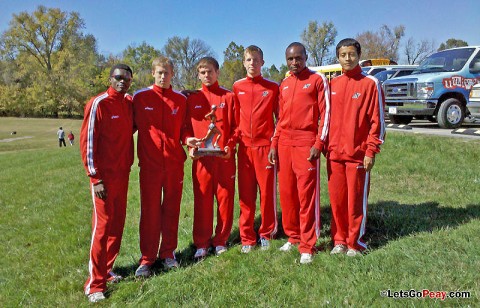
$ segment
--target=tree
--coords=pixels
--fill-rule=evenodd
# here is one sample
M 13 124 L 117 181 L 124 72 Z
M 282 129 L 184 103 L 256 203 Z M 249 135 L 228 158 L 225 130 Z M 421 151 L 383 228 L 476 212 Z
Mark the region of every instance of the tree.
M 362 50 L 362 59 L 377 58 L 386 58 L 398 61 L 398 51 L 401 38 L 404 36 L 405 28 L 403 25 L 397 26 L 392 30 L 387 25 L 383 25 L 377 32 L 367 31 L 357 35 L 356 40 L 361 44 Z
M 83 106 L 88 97 L 92 95 L 92 77 L 100 72 L 96 64 L 99 58 L 96 49 L 96 38 L 91 35 L 84 35 L 81 30 L 84 26 L 84 22 L 76 12 L 69 13 L 56 9 L 40 6 L 31 15 L 26 12 L 14 14 L 9 27 L 3 34 L 0 41 L 2 59 L 8 59 L 7 71 L 13 75 L 9 78 L 3 78 L 5 88 L 0 95 L 4 99 L 5 93 L 17 93 L 19 88 L 23 89 L 21 95 L 12 96 L 16 101 L 9 103 L 11 114 L 7 111 L 8 115 L 43 116 L 80 116 L 83 112 Z
M 321 27 L 317 21 L 310 21 L 306 29 L 304 29 L 301 35 L 302 42 L 303 42 L 309 55 L 309 64 L 315 66 L 320 66 L 324 64 L 324 59 L 328 56 L 329 52 L 329 48 L 334 45 L 337 34 L 337 30 L 332 22 L 323 22 Z
M 421 42 L 416 43 L 414 39 L 411 36 L 406 43 L 404 52 L 407 58 L 407 62 L 412 65 L 421 63 L 424 59 L 434 52 L 435 52 L 435 43 L 432 39 L 431 41 L 425 39 L 420 41 Z
M 282 64 L 279 69 L 274 65 L 273 65 L 269 68 L 266 67 L 262 68 L 262 73 L 263 77 L 279 83 L 284 79 L 286 74 L 288 71 L 288 67 L 284 64 Z
M 195 89 L 201 84 L 197 77 L 196 63 L 202 58 L 206 56 L 213 56 L 213 51 L 206 43 L 198 39 L 182 38 L 175 36 L 168 39 L 163 49 L 163 53 L 174 62 L 176 72 L 173 82 L 174 86 L 183 89 Z
M 140 89 L 149 86 L 151 82 L 152 78 L 151 71 L 152 73 L 152 65 L 153 59 L 161 55 L 161 52 L 152 46 L 144 42 L 137 46 L 134 44 L 129 45 L 122 53 L 123 57 L 122 63 L 123 62 L 131 67 L 134 73 L 133 81 L 131 87 L 132 90 Z
M 9 29 L 4 33 L 2 39 L 6 49 L 13 53 L 25 52 L 33 56 L 41 66 L 47 71 L 52 71 L 52 58 L 55 52 L 62 49 L 72 35 L 80 35 L 79 30 L 84 27 L 84 23 L 79 14 L 75 12 L 68 14 L 58 9 L 47 8 L 44 6 L 40 6 L 31 15 L 26 12 L 21 12 L 19 15 L 13 14 L 13 19 L 11 20 Z
M 438 49 L 438 51 L 458 47 L 468 46 L 468 43 L 465 41 L 460 39 L 450 38 L 445 43 L 441 43 Z
M 219 81 L 222 86 L 226 87 L 231 89 L 234 82 L 244 77 L 246 73 L 243 64 L 243 56 L 245 48 L 241 45 L 237 45 L 236 43 L 232 41 L 224 52 L 224 61 L 221 67 L 221 72 L 219 77 Z

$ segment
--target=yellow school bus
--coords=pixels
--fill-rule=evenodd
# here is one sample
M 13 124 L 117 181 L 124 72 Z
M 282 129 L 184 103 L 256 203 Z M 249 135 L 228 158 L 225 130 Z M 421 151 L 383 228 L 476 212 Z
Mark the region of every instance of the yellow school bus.
M 332 65 L 327 65 L 312 67 L 308 67 L 310 70 L 324 74 L 329 81 L 333 78 L 342 74 L 342 68 L 340 64 L 330 64 Z M 397 62 L 389 59 L 383 59 L 379 58 L 377 59 L 368 59 L 360 61 L 359 64 L 362 67 L 370 66 L 385 65 L 397 65 Z M 288 71 L 284 77 L 288 77 L 290 73 Z

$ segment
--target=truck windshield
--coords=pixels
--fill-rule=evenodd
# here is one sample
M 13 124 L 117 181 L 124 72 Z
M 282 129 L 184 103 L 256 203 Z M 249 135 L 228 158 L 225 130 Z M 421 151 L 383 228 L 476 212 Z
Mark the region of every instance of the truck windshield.
M 424 60 L 420 65 L 412 74 L 417 74 L 429 72 L 452 72 L 461 70 L 472 54 L 476 48 L 463 48 L 459 49 L 447 50 L 443 51 L 433 54 Z

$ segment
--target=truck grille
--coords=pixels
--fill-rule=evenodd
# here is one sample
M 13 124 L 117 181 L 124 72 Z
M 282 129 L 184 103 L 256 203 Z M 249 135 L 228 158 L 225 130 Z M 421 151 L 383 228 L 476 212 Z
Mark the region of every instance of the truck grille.
M 412 98 L 413 89 L 414 83 L 407 83 L 409 82 L 405 83 L 389 84 L 384 86 L 385 97 L 390 99 L 403 98 Z

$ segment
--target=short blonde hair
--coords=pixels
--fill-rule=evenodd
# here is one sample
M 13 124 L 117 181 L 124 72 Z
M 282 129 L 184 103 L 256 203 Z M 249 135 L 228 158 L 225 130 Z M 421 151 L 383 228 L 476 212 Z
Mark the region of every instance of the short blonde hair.
M 263 53 L 262 49 L 255 45 L 249 45 L 244 51 L 243 59 L 245 60 L 245 58 L 248 52 L 249 54 L 258 53 L 260 55 L 262 60 L 263 60 Z
M 163 56 L 159 56 L 152 61 L 152 72 L 156 70 L 154 69 L 158 66 L 169 66 L 171 69 L 173 73 L 174 70 L 174 63 L 168 58 Z

